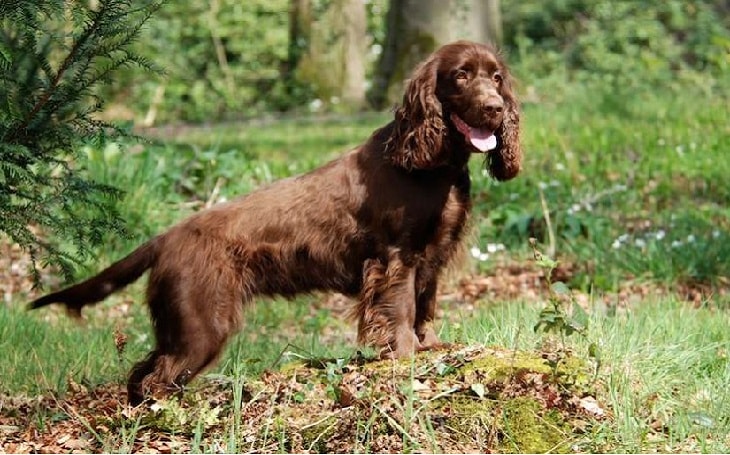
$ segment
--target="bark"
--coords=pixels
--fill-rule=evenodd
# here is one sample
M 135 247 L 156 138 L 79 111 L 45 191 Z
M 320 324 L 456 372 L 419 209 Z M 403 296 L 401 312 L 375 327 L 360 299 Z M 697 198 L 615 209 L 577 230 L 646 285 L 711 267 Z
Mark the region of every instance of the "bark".
M 323 102 L 337 105 L 338 110 L 355 110 L 361 108 L 365 99 L 365 67 L 366 55 L 369 42 L 367 38 L 365 6 L 362 0 L 333 0 L 324 14 L 311 22 L 310 38 L 296 68 L 296 77 L 301 81 L 308 83 Z
M 303 53 L 306 51 L 307 46 L 311 39 L 312 15 L 311 0 L 291 0 L 289 14 L 289 37 L 288 58 L 286 72 L 286 77 L 293 77 L 293 73 L 298 65 Z
M 491 42 L 498 43 L 501 39 L 501 17 L 499 13 L 499 0 L 391 0 L 386 22 L 386 38 L 369 97 L 374 107 L 383 108 L 398 102 L 403 89 L 403 83 L 415 66 L 437 48 L 442 45 L 458 39 L 468 39 L 481 42 Z

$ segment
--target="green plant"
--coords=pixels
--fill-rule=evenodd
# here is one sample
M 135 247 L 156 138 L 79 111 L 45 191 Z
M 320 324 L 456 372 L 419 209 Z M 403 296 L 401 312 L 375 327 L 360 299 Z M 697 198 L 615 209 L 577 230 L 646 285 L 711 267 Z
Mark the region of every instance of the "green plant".
M 555 332 L 561 336 L 561 341 L 564 347 L 566 337 L 576 333 L 588 341 L 588 333 L 589 317 L 587 313 L 578 303 L 573 296 L 569 288 L 564 282 L 552 280 L 552 272 L 558 266 L 558 262 L 543 254 L 537 249 L 536 240 L 532 237 L 529 244 L 533 250 L 534 257 L 537 265 L 545 271 L 545 277 L 548 287 L 548 305 L 540 311 L 537 322 L 534 327 L 534 331 Z M 587 356 L 595 361 L 595 373 L 597 376 L 601 363 L 601 358 L 597 343 L 589 341 Z M 557 356 L 549 357 L 548 361 L 556 372 L 557 366 L 562 359 L 560 350 Z M 566 309 L 570 304 L 570 310 Z
M 31 2 L 4 2 L 0 9 L 0 98 L 3 102 L 0 112 L 0 230 L 29 251 L 33 261 L 33 272 L 38 280 L 37 261 L 58 265 L 68 279 L 71 275 L 74 262 L 90 253 L 109 230 L 121 235 L 125 229 L 114 202 L 122 193 L 110 185 L 91 179 L 83 172 L 85 161 L 79 147 L 86 142 L 101 147 L 110 136 L 126 135 L 126 130 L 94 117 L 102 108 L 103 100 L 95 94 L 99 87 L 109 83 L 121 67 L 136 66 L 148 70 L 155 69 L 149 61 L 129 49 L 143 25 L 159 7 L 160 2 L 149 2 L 141 6 L 130 0 L 108 0 L 97 2 L 60 2 L 53 0 L 42 0 Z M 69 248 L 63 241 L 71 242 L 74 249 Z

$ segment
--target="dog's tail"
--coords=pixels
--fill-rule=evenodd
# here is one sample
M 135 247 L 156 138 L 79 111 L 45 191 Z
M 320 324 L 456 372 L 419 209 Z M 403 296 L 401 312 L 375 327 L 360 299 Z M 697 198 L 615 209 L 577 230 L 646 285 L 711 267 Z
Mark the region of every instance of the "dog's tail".
M 54 303 L 61 303 L 65 305 L 68 312 L 73 316 L 80 316 L 81 309 L 87 305 L 97 303 L 116 291 L 135 281 L 156 262 L 159 251 L 160 237 L 155 237 L 138 248 L 126 257 L 113 264 L 95 276 L 75 285 L 39 298 L 29 304 L 29 309 L 36 309 Z

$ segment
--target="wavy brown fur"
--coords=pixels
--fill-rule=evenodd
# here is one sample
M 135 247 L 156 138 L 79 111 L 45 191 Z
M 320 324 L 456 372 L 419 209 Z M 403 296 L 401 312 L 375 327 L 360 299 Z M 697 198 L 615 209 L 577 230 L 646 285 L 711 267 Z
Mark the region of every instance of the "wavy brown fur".
M 487 162 L 492 176 L 502 180 L 514 177 L 520 169 L 519 118 L 507 68 L 491 47 L 469 42 L 457 42 L 441 48 L 415 70 L 393 122 L 374 132 L 366 143 L 336 160 L 305 175 L 281 180 L 250 194 L 197 213 L 147 243 L 96 276 L 67 289 L 43 297 L 30 304 L 34 309 L 58 301 L 74 313 L 132 282 L 149 269 L 147 297 L 156 338 L 156 348 L 132 369 L 128 384 L 129 400 L 135 405 L 147 397 L 176 391 L 216 360 L 228 339 L 241 327 L 243 305 L 258 295 L 292 295 L 319 290 L 337 291 L 360 299 L 353 313 L 358 320 L 359 341 L 379 346 L 384 357 L 399 357 L 441 345 L 432 326 L 439 275 L 453 259 L 464 236 L 470 203 L 467 161 L 476 150 L 456 128 L 450 116 L 455 114 L 469 125 L 496 131 L 499 146 L 488 154 Z

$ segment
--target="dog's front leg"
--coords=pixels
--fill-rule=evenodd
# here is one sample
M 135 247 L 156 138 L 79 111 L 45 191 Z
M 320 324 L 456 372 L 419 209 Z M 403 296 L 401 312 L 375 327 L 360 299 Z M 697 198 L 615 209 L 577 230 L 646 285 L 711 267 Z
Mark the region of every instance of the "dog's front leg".
M 397 358 L 410 355 L 419 349 L 419 341 L 413 329 L 416 317 L 415 268 L 406 266 L 397 254 L 391 254 L 386 265 L 379 260 L 368 263 L 365 269 L 363 290 L 358 309 L 359 317 L 358 338 L 360 342 L 377 346 L 381 348 L 380 354 L 382 358 Z
M 418 349 L 419 342 L 413 329 L 416 316 L 415 283 L 415 268 L 409 268 L 403 271 L 404 276 L 402 280 L 387 289 L 383 296 L 382 304 L 392 306 L 392 327 L 391 342 L 381 350 L 381 357 L 388 358 L 398 358 L 411 355 Z
M 416 301 L 416 314 L 414 326 L 414 330 L 419 340 L 419 350 L 423 350 L 440 349 L 449 345 L 440 341 L 433 326 L 433 322 L 435 318 L 437 289 L 438 283 L 436 274 L 422 271 L 417 280 L 418 290 Z M 421 286 L 418 282 L 425 281 Z

